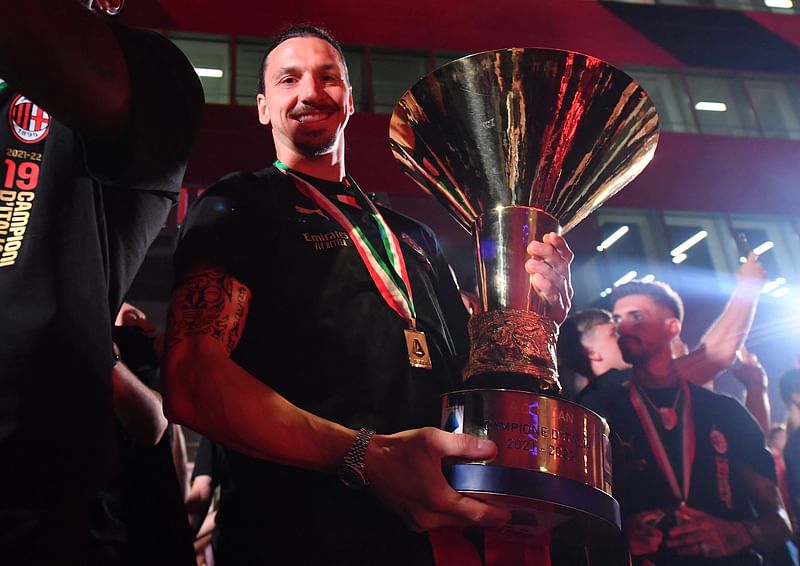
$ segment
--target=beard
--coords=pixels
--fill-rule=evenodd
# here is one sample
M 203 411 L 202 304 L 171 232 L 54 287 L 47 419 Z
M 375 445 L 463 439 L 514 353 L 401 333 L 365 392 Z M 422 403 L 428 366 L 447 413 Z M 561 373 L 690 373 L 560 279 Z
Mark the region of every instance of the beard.
M 628 364 L 635 365 L 639 362 L 646 361 L 646 356 L 639 340 L 634 337 L 623 337 L 618 340 L 619 349 L 622 355 L 622 359 Z
M 340 131 L 338 128 L 334 132 L 323 135 L 326 129 L 324 126 L 317 135 L 314 131 L 303 132 L 299 130 L 297 139 L 294 140 L 295 147 L 306 157 L 318 157 L 329 153 L 340 139 Z M 328 103 L 312 104 L 303 103 L 288 113 L 288 117 L 292 119 L 300 119 L 304 115 L 318 112 L 329 113 L 337 113 L 340 109 L 337 105 Z
M 295 148 L 306 157 L 317 157 L 325 155 L 329 153 L 339 140 L 338 132 L 337 132 L 327 138 L 323 138 L 316 140 L 295 140 Z

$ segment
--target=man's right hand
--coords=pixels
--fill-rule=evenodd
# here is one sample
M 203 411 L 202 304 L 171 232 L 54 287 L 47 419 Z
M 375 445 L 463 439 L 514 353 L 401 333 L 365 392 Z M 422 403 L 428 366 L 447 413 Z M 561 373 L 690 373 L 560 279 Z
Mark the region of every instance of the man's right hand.
M 511 514 L 506 510 L 460 494 L 451 488 L 443 476 L 441 467 L 444 459 L 491 460 L 496 456 L 496 446 L 492 441 L 480 439 L 470 435 L 450 433 L 429 427 L 388 435 L 375 435 L 370 443 L 366 457 L 365 464 L 371 490 L 388 507 L 398 514 L 413 531 L 424 531 L 449 526 L 501 527 L 510 520 Z

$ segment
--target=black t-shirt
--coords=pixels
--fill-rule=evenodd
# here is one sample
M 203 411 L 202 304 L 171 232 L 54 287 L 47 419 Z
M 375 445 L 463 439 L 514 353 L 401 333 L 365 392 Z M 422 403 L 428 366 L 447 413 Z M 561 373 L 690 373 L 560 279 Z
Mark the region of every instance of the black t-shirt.
M 755 420 L 737 400 L 689 384 L 695 430 L 695 459 L 692 467 L 688 505 L 727 520 L 740 521 L 755 518 L 742 471 L 747 468 L 771 480 L 776 481 L 773 459 L 766 447 L 763 434 Z M 614 387 L 598 389 L 595 393 L 583 396 L 582 403 L 607 419 L 612 430 L 620 438 L 622 457 L 614 459 L 615 475 L 619 466 L 624 480 L 615 482 L 615 494 L 620 502 L 623 515 L 629 517 L 643 510 L 674 508 L 678 502 L 658 465 L 630 399 L 627 385 L 621 384 Z M 720 565 L 759 564 L 749 551 L 744 551 L 734 557 L 714 561 L 673 557 L 668 554 L 651 558 L 657 566 L 716 564 Z M 681 425 L 668 432 L 662 429 L 653 415 L 663 443 L 681 485 Z M 650 397 L 657 406 L 670 406 L 677 389 L 666 390 L 649 390 Z M 678 405 L 679 415 L 683 404 L 683 398 Z
M 418 328 L 426 333 L 434 370 L 410 368 L 404 337 L 405 322 L 383 300 L 344 228 L 298 191 L 291 179 L 272 168 L 253 174 L 240 173 L 227 177 L 205 192 L 191 211 L 175 258 L 179 277 L 194 264 L 211 264 L 236 277 L 251 289 L 252 299 L 242 338 L 231 359 L 302 409 L 352 428 L 368 427 L 385 434 L 418 427 L 440 425 L 441 394 L 460 384 L 460 367 L 467 354 L 466 313 L 443 255 L 430 229 L 385 208 L 382 213 L 401 243 L 417 311 Z M 363 564 L 426 564 L 432 560 L 426 536 L 412 533 L 368 492 L 349 492 L 336 477 L 260 461 L 228 450 L 228 461 L 234 486 L 231 496 L 222 502 L 219 549 L 220 564 L 286 563 Z M 314 185 L 329 196 L 354 224 L 360 226 L 375 249 L 384 254 L 376 223 L 367 212 L 353 205 L 352 195 L 344 185 L 314 180 Z
M 178 193 L 191 141 L 199 124 L 203 101 L 202 88 L 190 64 L 175 46 L 156 33 L 111 24 L 128 64 L 132 94 L 132 120 L 128 136 L 117 142 L 93 140 L 69 128 L 9 86 L 0 92 L 0 144 L 5 166 L 0 179 L 0 294 L 4 298 L 0 316 L 0 457 L 15 466 L 0 466 L 0 483 L 6 487 L 0 496 L 0 508 L 37 509 L 53 506 L 68 493 L 79 497 L 89 486 L 94 473 L 111 459 L 107 451 L 113 430 L 111 394 L 111 328 L 114 313 Z M 61 441 L 51 441 L 56 430 Z
M 202 475 L 209 476 L 211 480 L 212 489 L 220 485 L 224 485 L 228 483 L 228 468 L 223 447 L 211 441 L 205 437 L 201 437 L 196 456 L 192 473 L 192 480 Z

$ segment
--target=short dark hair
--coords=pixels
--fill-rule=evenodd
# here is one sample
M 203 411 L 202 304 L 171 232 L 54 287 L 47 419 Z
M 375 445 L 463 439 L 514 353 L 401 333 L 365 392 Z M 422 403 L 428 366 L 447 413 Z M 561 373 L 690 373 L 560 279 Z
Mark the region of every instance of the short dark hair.
M 348 85 L 350 84 L 346 60 L 342 49 L 340 45 L 330 32 L 320 27 L 309 25 L 299 25 L 286 28 L 269 44 L 261 60 L 258 81 L 258 94 L 264 94 L 266 85 L 264 78 L 268 57 L 271 52 L 281 44 L 289 39 L 305 37 L 311 37 L 320 39 L 325 41 L 335 48 L 341 59 L 345 73 L 345 79 Z
M 657 281 L 646 282 L 638 280 L 634 280 L 621 285 L 614 290 L 611 296 L 615 302 L 624 297 L 638 295 L 648 296 L 655 303 L 665 307 L 681 322 L 683 322 L 684 316 L 684 307 L 683 302 L 679 295 L 667 284 L 663 282 Z
M 583 347 L 581 340 L 584 334 L 590 331 L 596 326 L 613 322 L 611 313 L 602 309 L 591 308 L 578 311 L 565 320 L 561 326 L 557 345 L 558 355 L 562 363 L 574 372 L 586 377 L 594 377 L 590 361 Z
M 791 395 L 800 393 L 800 369 L 792 369 L 782 375 L 779 380 L 779 389 L 781 398 L 787 407 L 792 403 Z

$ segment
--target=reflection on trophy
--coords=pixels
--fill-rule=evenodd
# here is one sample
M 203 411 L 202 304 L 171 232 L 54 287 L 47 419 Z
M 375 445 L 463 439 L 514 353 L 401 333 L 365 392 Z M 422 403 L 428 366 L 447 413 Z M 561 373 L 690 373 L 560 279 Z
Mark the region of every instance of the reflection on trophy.
M 527 244 L 549 232 L 564 234 L 639 174 L 652 158 L 659 137 L 656 109 L 642 88 L 626 74 L 593 57 L 560 50 L 515 48 L 475 54 L 449 63 L 418 81 L 401 99 L 391 119 L 390 136 L 392 151 L 408 175 L 446 207 L 453 217 L 474 235 L 481 310 L 469 322 L 471 346 L 463 389 L 443 396 L 442 428 L 451 431 L 471 434 L 496 441 L 499 456 L 491 462 L 462 462 L 444 470 L 456 490 L 512 509 L 511 531 L 528 534 L 562 532 L 575 541 L 620 530 L 619 506 L 611 494 L 611 466 L 607 423 L 595 413 L 561 398 L 555 356 L 558 326 L 546 316 L 546 301 L 535 293 L 524 268 Z

